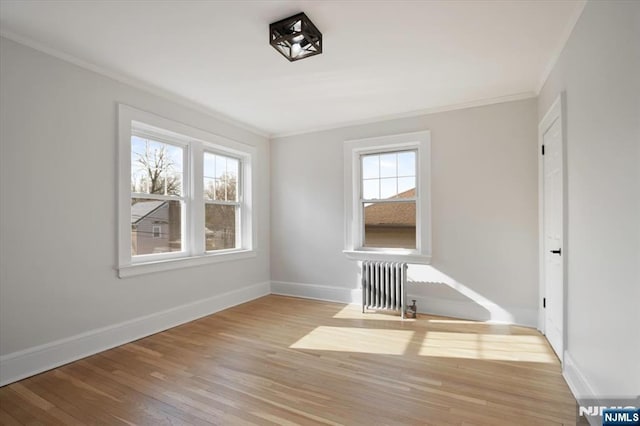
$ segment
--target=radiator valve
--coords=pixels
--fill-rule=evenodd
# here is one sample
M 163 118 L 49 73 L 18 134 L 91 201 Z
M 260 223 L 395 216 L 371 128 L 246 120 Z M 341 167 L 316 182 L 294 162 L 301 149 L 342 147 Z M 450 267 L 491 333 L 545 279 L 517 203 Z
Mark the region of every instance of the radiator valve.
M 412 300 L 412 305 L 407 306 L 406 313 L 406 317 L 409 318 L 416 318 L 417 310 L 416 300 Z

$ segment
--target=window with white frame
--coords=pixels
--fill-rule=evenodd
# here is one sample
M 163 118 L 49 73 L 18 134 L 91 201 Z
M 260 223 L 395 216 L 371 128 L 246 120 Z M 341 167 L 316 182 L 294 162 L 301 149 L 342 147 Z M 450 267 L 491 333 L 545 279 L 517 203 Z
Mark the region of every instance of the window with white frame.
M 375 153 L 361 154 L 360 211 L 362 215 L 363 232 L 362 241 L 362 247 L 369 248 L 391 248 L 416 249 L 416 204 L 417 200 L 416 175 L 416 151 L 412 150 Z
M 253 220 L 255 212 L 251 207 L 251 167 L 255 152 L 255 148 L 123 105 L 119 105 L 119 179 L 119 273 L 121 277 L 212 262 L 255 256 Z
M 431 254 L 430 215 L 430 135 L 428 131 L 421 132 L 350 141 L 345 142 L 345 253 L 352 259 L 404 260 L 419 263 L 429 263 Z
M 233 249 L 239 246 L 241 207 L 239 190 L 240 177 L 239 172 L 241 163 L 239 159 L 209 152 L 204 152 L 204 191 L 206 247 L 206 251 Z
M 183 212 L 187 195 L 183 190 L 185 171 L 185 158 L 187 147 L 178 141 L 171 141 L 142 128 L 133 128 L 131 136 L 131 189 L 130 193 L 131 203 L 131 256 L 135 258 L 143 258 L 147 256 L 183 251 Z M 162 227 L 167 229 L 163 234 Z

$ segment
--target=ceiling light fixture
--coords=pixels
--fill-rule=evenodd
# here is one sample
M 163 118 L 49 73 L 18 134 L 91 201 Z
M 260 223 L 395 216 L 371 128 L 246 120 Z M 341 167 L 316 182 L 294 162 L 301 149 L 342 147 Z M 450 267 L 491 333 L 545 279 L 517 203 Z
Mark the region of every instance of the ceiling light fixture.
M 300 13 L 270 24 L 270 44 L 280 53 L 290 61 L 294 61 L 312 56 L 317 55 L 322 53 L 322 34 L 304 13 Z

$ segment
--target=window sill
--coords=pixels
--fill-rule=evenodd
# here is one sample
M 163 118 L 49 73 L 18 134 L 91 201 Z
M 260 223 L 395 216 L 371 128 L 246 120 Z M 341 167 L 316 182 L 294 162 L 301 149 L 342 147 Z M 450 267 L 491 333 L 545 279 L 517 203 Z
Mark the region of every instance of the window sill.
M 426 255 L 414 253 L 405 253 L 396 251 L 360 250 L 343 250 L 348 259 L 360 261 L 369 260 L 389 261 L 400 262 L 406 262 L 414 264 L 431 264 L 431 255 Z
M 246 259 L 256 257 L 257 255 L 256 250 L 238 250 L 238 251 L 219 253 L 208 253 L 200 256 L 184 257 L 172 259 L 134 264 L 118 267 L 118 273 L 119 278 L 123 278 L 145 274 L 165 271 L 189 267 L 198 266 L 216 263 Z

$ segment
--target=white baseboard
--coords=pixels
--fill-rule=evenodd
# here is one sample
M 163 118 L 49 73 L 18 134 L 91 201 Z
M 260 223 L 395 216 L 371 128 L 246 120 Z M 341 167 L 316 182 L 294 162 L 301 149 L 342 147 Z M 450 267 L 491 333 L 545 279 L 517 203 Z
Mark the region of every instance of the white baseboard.
M 309 284 L 275 281 L 271 281 L 271 290 L 272 294 L 298 297 L 317 300 L 345 303 L 361 303 L 361 290 L 344 287 L 329 286 L 325 285 Z
M 563 376 L 576 400 L 578 401 L 583 400 L 597 401 L 598 399 L 597 395 L 592 386 L 581 371 L 568 351 L 564 351 L 563 362 Z M 601 424 L 599 417 L 587 417 L 587 419 L 592 426 L 599 425 Z
M 521 325 L 535 328 L 537 324 L 537 317 L 538 313 L 536 309 L 525 309 L 521 308 L 505 309 L 512 314 L 512 318 L 492 319 L 487 310 L 470 300 L 454 300 L 428 297 L 421 295 L 412 295 L 410 292 L 407 296 L 408 302 L 415 298 L 420 313 L 451 317 L 470 320 L 499 322 L 509 324 Z M 345 303 L 361 303 L 361 290 L 344 287 L 276 281 L 271 281 L 271 288 L 272 294 L 300 297 L 304 298 Z
M 97 353 L 147 336 L 269 294 L 276 294 L 343 303 L 361 303 L 361 289 L 334 286 L 273 281 L 260 283 L 142 317 L 98 329 L 5 355 L 0 357 L 0 387 L 42 372 Z M 462 301 L 433 298 L 408 294 L 408 300 L 416 299 L 420 313 L 431 314 L 473 320 L 485 321 L 490 319 L 483 308 L 471 301 Z M 531 326 L 535 326 L 537 319 L 537 312 L 511 310 L 514 314 L 514 320 L 509 323 Z
M 469 320 L 524 326 L 534 328 L 537 326 L 537 310 L 535 309 L 504 307 L 499 314 L 491 314 L 485 308 L 471 300 L 456 300 L 437 298 L 421 295 L 416 295 L 408 294 L 409 301 L 415 299 L 417 304 L 419 313 L 423 313 Z
M 580 398 L 585 399 L 597 399 L 596 394 L 592 387 L 584 375 L 580 370 L 572 357 L 568 351 L 564 351 L 563 376 L 576 399 Z
M 52 342 L 5 355 L 0 358 L 0 386 L 2 386 L 105 350 L 139 339 L 176 326 L 252 300 L 270 294 L 270 282 L 263 282 L 222 294 L 176 307 L 163 311 L 87 332 Z

